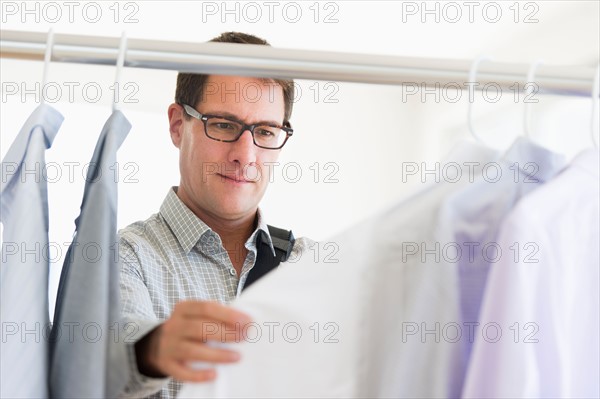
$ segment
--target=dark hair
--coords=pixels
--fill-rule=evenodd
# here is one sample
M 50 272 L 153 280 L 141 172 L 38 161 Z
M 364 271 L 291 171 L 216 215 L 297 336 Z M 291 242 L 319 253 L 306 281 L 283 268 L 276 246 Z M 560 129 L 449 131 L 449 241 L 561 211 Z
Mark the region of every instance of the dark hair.
M 177 77 L 177 81 L 175 98 L 175 102 L 179 104 L 188 104 L 196 107 L 198 103 L 203 97 L 206 83 L 210 75 L 204 74 L 182 73 L 180 72 Z M 284 124 L 288 124 L 291 117 L 294 97 L 294 82 L 290 79 L 280 79 L 258 78 L 278 84 L 283 89 L 284 103 Z M 271 46 L 266 40 L 252 35 L 238 32 L 226 32 L 209 41 L 211 42 L 232 43 L 253 44 Z M 186 118 L 189 116 L 184 112 Z

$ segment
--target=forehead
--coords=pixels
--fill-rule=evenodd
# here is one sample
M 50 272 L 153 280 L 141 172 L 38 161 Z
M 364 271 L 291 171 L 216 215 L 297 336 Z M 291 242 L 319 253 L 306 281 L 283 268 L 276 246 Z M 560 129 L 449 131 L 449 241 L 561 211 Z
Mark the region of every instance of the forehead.
M 271 117 L 283 117 L 284 107 L 283 89 L 280 85 L 271 80 L 258 78 L 221 75 L 210 75 L 207 80 L 204 88 L 204 92 L 199 100 L 198 106 L 201 106 L 204 112 L 208 112 L 225 107 L 228 111 L 233 112 L 239 111 L 243 113 L 251 112 L 258 112 L 269 113 Z

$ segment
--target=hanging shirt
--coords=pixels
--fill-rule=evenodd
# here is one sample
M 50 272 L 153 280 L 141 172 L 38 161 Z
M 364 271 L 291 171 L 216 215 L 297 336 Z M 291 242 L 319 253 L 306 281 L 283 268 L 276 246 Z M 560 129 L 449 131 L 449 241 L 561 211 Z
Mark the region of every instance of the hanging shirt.
M 473 342 L 478 331 L 477 326 L 479 311 L 489 268 L 502 259 L 517 250 L 512 244 L 505 247 L 498 244 L 497 239 L 500 224 L 519 200 L 547 182 L 563 169 L 566 164 L 566 158 L 542 147 L 521 136 L 511 146 L 504 156 L 496 162 L 487 164 L 474 182 L 466 187 L 451 194 L 444 202 L 440 211 L 437 230 L 437 241 L 446 250 L 440 260 L 440 267 L 454 268 L 460 288 L 461 319 L 457 321 L 464 331 L 470 335 L 467 340 L 461 340 L 460 345 L 465 345 L 462 351 L 467 364 Z
M 489 326 L 476 337 L 465 385 L 464 397 L 475 398 L 497 397 L 586 398 L 599 397 L 600 358 L 599 354 L 600 274 L 600 236 L 598 151 L 590 150 L 577 157 L 570 166 L 553 180 L 521 200 L 502 223 L 498 240 L 499 245 L 514 248 L 491 267 L 479 321 L 482 326 Z
M 464 370 L 458 346 L 441 335 L 449 333 L 444 328 L 460 318 L 458 285 L 453 270 L 439 267 L 436 251 L 435 234 L 437 215 L 445 197 L 469 183 L 473 174 L 478 174 L 485 162 L 496 159 L 496 152 L 465 143 L 454 154 L 453 162 L 460 166 L 460 177 L 452 182 L 446 181 L 433 184 L 394 207 L 321 244 L 318 250 L 290 263 L 260 280 L 234 302 L 234 307 L 254 318 L 247 330 L 248 340 L 231 346 L 242 355 L 239 363 L 217 366 L 217 380 L 211 383 L 185 384 L 180 397 L 453 397 L 460 395 L 460 385 L 456 380 L 455 370 Z
M 119 321 L 119 274 L 116 227 L 117 197 L 117 183 L 113 173 L 117 151 L 131 129 L 131 124 L 120 111 L 115 111 L 105 124 L 98 141 L 88 170 L 80 214 L 75 222 L 76 233 L 67 253 L 61 274 L 54 320 L 51 354 L 50 389 L 52 396 L 58 398 L 97 398 L 116 397 L 127 377 L 127 363 L 124 339 L 127 332 Z
M 47 183 L 45 172 L 45 152 L 51 145 L 64 119 L 58 111 L 45 104 L 40 104 L 26 121 L 2 162 L 1 211 L 0 217 L 3 225 L 0 316 L 2 328 L 0 377 L 1 397 L 27 397 L 48 398 L 47 379 L 48 368 L 47 361 L 49 319 L 48 312 L 49 238 Z

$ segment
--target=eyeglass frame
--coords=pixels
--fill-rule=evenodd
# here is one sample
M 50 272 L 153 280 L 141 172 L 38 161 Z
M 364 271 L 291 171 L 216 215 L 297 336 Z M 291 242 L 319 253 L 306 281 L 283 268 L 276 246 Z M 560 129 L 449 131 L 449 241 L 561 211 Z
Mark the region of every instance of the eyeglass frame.
M 203 122 L 205 134 L 208 138 L 217 141 L 230 143 L 238 141 L 242 134 L 247 130 L 249 130 L 252 136 L 254 145 L 260 148 L 271 150 L 277 150 L 282 148 L 293 134 L 293 130 L 291 127 L 275 125 L 266 123 L 248 124 L 234 118 L 211 114 L 203 114 L 199 112 L 193 107 L 187 104 L 180 104 L 188 115 L 197 119 Z M 208 135 L 207 120 L 212 117 L 218 118 L 237 123 L 241 125 L 241 131 L 235 139 L 231 140 L 223 140 L 212 137 Z M 281 129 L 287 134 L 282 144 L 278 147 L 265 147 L 257 144 L 254 134 L 254 129 L 259 126 L 267 126 Z M 289 125 L 289 121 L 285 123 Z

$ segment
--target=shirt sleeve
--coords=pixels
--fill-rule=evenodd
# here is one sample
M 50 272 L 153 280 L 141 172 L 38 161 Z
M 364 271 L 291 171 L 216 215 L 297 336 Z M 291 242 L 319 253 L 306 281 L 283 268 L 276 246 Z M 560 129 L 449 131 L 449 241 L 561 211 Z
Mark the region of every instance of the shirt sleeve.
M 122 320 L 127 331 L 126 345 L 129 367 L 129 378 L 125 388 L 120 397 L 127 398 L 133 397 L 137 398 L 154 394 L 167 385 L 171 378 L 152 378 L 141 374 L 137 366 L 137 361 L 135 351 L 135 344 L 161 323 L 154 313 L 151 299 L 141 271 L 141 265 L 135 249 L 136 245 L 120 236 L 119 246 L 121 312 Z

